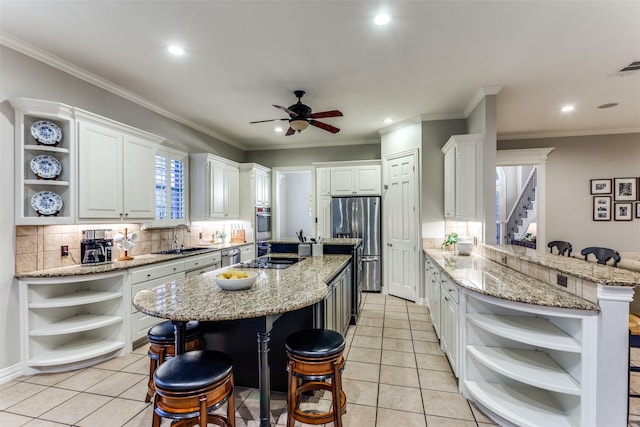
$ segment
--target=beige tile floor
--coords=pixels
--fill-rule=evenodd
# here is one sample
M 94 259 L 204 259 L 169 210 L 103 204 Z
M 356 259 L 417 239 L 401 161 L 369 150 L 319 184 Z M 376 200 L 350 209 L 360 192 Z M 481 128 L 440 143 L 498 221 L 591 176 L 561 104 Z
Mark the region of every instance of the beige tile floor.
M 457 393 L 457 384 L 446 358 L 440 350 L 426 308 L 404 300 L 379 294 L 365 294 L 364 309 L 358 325 L 351 327 L 347 335 L 347 363 L 344 373 L 343 385 L 348 401 L 348 411 L 344 418 L 345 427 L 486 427 L 494 424 L 473 405 Z M 151 427 L 152 405 L 144 402 L 148 368 L 145 345 L 126 355 L 89 368 L 70 372 L 23 377 L 0 386 L 0 427 L 24 426 L 35 427 L 74 426 L 99 427 Z M 259 395 L 256 389 L 236 388 L 236 419 L 238 427 L 259 425 Z M 286 394 L 272 393 L 271 402 L 272 423 L 278 427 L 286 425 Z M 325 410 L 330 407 L 330 399 L 321 394 L 309 398 L 305 405 L 309 409 Z M 640 399 L 630 399 L 630 425 L 640 427 Z M 640 375 L 632 380 L 631 387 L 640 390 Z M 170 426 L 169 420 L 163 420 L 162 427 Z M 631 356 L 640 361 L 640 352 Z

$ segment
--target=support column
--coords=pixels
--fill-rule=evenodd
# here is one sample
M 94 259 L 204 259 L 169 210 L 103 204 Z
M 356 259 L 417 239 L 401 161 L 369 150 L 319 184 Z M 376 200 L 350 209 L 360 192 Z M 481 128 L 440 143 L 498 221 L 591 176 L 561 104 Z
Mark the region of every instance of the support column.
M 616 426 L 623 427 L 627 425 L 628 380 L 628 364 L 629 344 L 628 325 L 629 303 L 633 300 L 634 292 L 634 287 L 598 285 L 597 294 L 601 312 L 597 345 L 598 349 L 596 398 L 597 406 L 597 426 Z

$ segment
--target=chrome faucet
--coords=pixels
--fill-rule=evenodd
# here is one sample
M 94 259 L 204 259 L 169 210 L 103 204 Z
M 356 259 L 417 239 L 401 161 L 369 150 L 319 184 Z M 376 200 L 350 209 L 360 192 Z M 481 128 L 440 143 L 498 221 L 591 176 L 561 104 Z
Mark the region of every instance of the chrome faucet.
M 177 232 L 178 228 L 184 228 L 189 234 L 191 230 L 189 226 L 185 224 L 179 224 L 174 227 L 173 235 L 173 239 L 171 247 L 171 250 L 175 250 L 178 249 L 177 242 Z M 182 246 L 184 246 L 184 238 L 183 241 Z

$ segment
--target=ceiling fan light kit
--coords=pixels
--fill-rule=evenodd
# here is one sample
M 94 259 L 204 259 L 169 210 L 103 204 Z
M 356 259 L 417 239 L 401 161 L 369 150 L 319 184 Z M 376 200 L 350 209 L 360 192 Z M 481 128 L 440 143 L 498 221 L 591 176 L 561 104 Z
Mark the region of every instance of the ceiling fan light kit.
M 298 102 L 288 107 L 279 106 L 274 104 L 274 107 L 287 113 L 290 117 L 288 118 L 263 120 L 250 122 L 249 124 L 288 120 L 290 125 L 289 129 L 284 136 L 289 136 L 306 129 L 310 125 L 314 126 L 332 133 L 338 133 L 340 129 L 328 124 L 314 120 L 318 118 L 324 118 L 339 117 L 343 116 L 342 112 L 335 110 L 313 113 L 311 108 L 301 102 L 301 98 L 306 92 L 301 90 L 295 90 L 294 95 L 298 98 Z

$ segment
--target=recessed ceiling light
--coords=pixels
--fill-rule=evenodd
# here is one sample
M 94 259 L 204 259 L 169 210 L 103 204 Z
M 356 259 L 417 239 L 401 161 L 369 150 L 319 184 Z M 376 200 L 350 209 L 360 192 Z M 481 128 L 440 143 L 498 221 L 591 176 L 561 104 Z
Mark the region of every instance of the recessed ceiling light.
M 375 24 L 380 26 L 385 25 L 389 23 L 391 18 L 388 14 L 384 13 L 380 13 L 375 16 L 374 22 Z
M 603 104 L 597 107 L 600 109 L 606 109 L 615 107 L 619 105 L 620 104 L 613 102 L 615 103 L 609 103 Z
M 276 132 L 280 133 L 284 130 L 280 127 L 277 127 L 273 130 Z
M 562 113 L 563 112 L 569 112 L 574 110 L 576 108 L 572 105 L 566 105 L 561 108 Z
M 171 54 L 179 56 L 184 54 L 184 50 L 182 47 L 175 45 L 171 45 L 167 47 L 167 49 Z
M 390 118 L 385 118 L 384 121 L 384 123 L 391 123 L 394 121 Z

